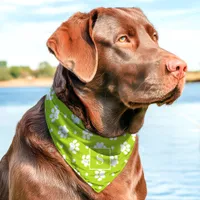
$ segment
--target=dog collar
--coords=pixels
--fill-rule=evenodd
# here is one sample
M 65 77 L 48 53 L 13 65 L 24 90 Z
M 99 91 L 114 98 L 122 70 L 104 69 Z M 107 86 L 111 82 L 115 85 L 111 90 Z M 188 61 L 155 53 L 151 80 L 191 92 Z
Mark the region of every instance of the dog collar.
M 135 135 L 127 134 L 117 137 L 112 138 L 108 138 L 102 137 L 96 134 L 92 133 L 85 128 L 81 120 L 70 111 L 57 97 L 54 91 L 51 89 L 50 93 L 46 96 L 45 103 L 45 116 L 47 124 L 50 134 L 57 149 L 64 159 L 79 176 L 88 184 L 93 188 L 93 190 L 99 193 L 115 179 L 125 166 L 133 150 L 135 142 Z

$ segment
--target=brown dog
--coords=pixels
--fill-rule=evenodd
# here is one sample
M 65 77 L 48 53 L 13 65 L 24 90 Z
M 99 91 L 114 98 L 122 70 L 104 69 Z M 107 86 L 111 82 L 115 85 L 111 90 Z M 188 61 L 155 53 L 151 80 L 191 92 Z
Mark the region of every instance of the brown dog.
M 47 46 L 60 62 L 54 80 L 53 87 L 58 97 L 71 109 L 73 113 L 81 118 L 86 128 L 95 133 L 107 137 L 121 136 L 125 132 L 136 133 L 142 127 L 146 110 L 151 103 L 164 104 L 170 104 L 180 96 L 184 83 L 184 75 L 187 68 L 186 63 L 158 46 L 158 33 L 139 8 L 98 8 L 87 14 L 77 13 L 59 27 L 47 42 Z M 11 146 L 7 153 L 2 159 L 0 165 L 0 200 L 7 200 L 90 200 L 144 200 L 147 192 L 142 168 L 138 152 L 138 138 L 133 152 L 125 168 L 115 180 L 100 193 L 96 193 L 78 176 L 73 171 L 58 152 L 53 144 L 46 125 L 44 113 L 44 96 L 37 104 L 26 113 L 18 124 L 16 133 Z

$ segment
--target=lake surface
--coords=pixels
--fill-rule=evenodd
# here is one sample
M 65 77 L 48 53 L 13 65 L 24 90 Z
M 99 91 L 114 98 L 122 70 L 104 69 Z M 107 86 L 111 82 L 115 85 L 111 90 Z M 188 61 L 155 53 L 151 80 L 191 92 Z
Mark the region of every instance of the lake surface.
M 186 84 L 183 95 L 176 103 L 171 106 L 166 106 L 158 107 L 154 105 L 149 108 L 145 120 L 145 124 L 139 133 L 140 141 L 140 153 L 148 188 L 148 195 L 147 200 L 200 200 L 200 84 L 198 83 Z M 25 111 L 32 106 L 44 95 L 48 92 L 49 88 L 0 88 L 0 159 L 7 150 L 12 140 L 17 122 L 19 121 Z

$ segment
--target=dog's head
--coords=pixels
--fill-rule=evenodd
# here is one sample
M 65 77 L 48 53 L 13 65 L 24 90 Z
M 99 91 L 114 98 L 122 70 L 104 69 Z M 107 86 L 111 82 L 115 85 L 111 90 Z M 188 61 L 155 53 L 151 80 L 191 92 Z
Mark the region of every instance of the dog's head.
M 137 132 L 141 128 L 147 108 L 150 104 L 155 103 L 159 105 L 173 103 L 180 95 L 183 89 L 185 73 L 187 69 L 186 63 L 173 54 L 159 47 L 158 42 L 158 33 L 140 9 L 136 8 L 98 8 L 87 14 L 78 13 L 62 24 L 48 40 L 47 45 L 50 50 L 57 58 L 64 67 L 75 75 L 73 82 L 74 90 L 79 97 L 86 108 L 93 125 L 99 133 L 105 136 L 114 136 L 119 135 L 126 131 L 133 133 Z

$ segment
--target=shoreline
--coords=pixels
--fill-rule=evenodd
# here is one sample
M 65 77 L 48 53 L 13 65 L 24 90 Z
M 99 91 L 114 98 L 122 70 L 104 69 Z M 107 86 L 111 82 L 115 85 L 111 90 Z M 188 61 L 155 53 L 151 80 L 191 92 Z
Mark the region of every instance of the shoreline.
M 28 78 L 20 79 L 14 79 L 7 81 L 0 81 L 0 88 L 4 88 L 19 87 L 48 87 L 52 86 L 53 81 L 53 77 L 51 78 L 38 78 L 26 79 Z M 196 73 L 190 72 L 186 74 L 186 82 L 189 83 L 196 82 L 200 82 L 200 73 Z
M 0 88 L 4 88 L 17 87 L 49 87 L 51 86 L 53 82 L 53 78 L 35 78 L 33 79 L 14 79 L 7 81 L 0 81 Z
M 200 71 L 196 71 L 192 72 L 194 71 L 190 71 L 186 73 L 186 82 L 200 82 Z

